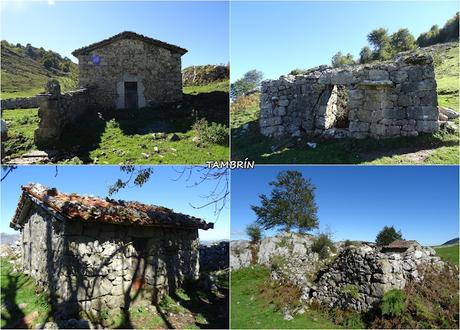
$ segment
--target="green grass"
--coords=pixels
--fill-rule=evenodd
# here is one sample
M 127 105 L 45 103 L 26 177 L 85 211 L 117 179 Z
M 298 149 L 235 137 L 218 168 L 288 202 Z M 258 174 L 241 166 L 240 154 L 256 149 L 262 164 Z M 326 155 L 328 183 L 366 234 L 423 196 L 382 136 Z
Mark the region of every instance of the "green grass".
M 93 112 L 80 119 L 79 124 L 68 131 L 57 144 L 50 148 L 60 150 L 64 155 L 57 163 L 76 164 L 84 163 L 107 164 L 202 164 L 212 160 L 229 160 L 229 146 L 211 143 L 197 145 L 192 139 L 197 135 L 192 126 L 198 116 L 193 113 L 198 110 L 209 122 L 214 121 L 228 125 L 228 93 L 213 89 L 218 87 L 215 83 L 211 86 L 197 86 L 194 91 L 192 87 L 189 92 L 197 94 L 184 96 L 184 101 L 181 108 L 166 106 L 155 109 L 143 109 L 121 112 L 107 111 Z M 15 109 L 2 111 L 2 116 L 8 123 L 8 138 L 5 145 L 5 154 L 10 158 L 19 157 L 28 151 L 37 149 L 33 137 L 39 122 L 37 109 Z M 159 133 L 164 132 L 165 136 L 160 138 L 152 136 L 154 132 Z M 179 137 L 179 141 L 169 140 L 174 133 Z M 198 93 L 206 87 L 209 93 Z
M 260 290 L 269 279 L 269 270 L 258 265 L 253 267 L 232 271 L 231 278 L 231 328 L 239 329 L 246 328 L 260 328 L 279 329 L 283 328 L 302 329 L 310 328 L 314 329 L 335 328 L 339 327 L 331 321 L 325 316 L 320 313 L 313 310 L 308 310 L 303 314 L 297 315 L 290 321 L 284 320 L 281 312 L 276 310 L 274 305 L 267 302 L 260 294 Z
M 260 135 L 258 122 L 259 114 L 258 97 L 247 98 L 236 105 L 232 104 L 231 122 L 232 132 L 232 160 L 238 160 L 249 159 L 259 163 L 283 164 L 287 163 L 308 164 L 447 164 L 459 164 L 459 135 L 442 132 L 432 134 L 426 134 L 413 138 L 374 139 L 356 140 L 347 139 L 341 140 L 321 140 L 312 138 L 298 142 L 292 139 L 273 139 Z M 435 70 L 438 93 L 438 101 L 440 105 L 450 107 L 459 112 L 458 86 L 459 82 L 459 66 L 458 45 L 454 44 L 440 45 L 435 55 Z M 308 147 L 307 142 L 317 142 L 317 148 Z M 243 130 L 244 125 L 248 125 L 248 129 Z
M 34 312 L 38 312 L 38 316 L 34 318 L 31 325 L 33 329 L 35 325 L 45 323 L 50 318 L 51 308 L 48 302 L 48 296 L 44 293 L 36 293 L 36 287 L 34 281 L 30 278 L 22 274 L 12 272 L 12 266 L 7 258 L 0 258 L 1 267 L 1 300 L 2 308 L 1 327 L 20 327 L 19 320 L 25 316 L 30 315 Z M 20 303 L 25 307 L 20 308 Z
M 442 260 L 451 262 L 456 265 L 459 266 L 459 246 L 457 243 L 456 245 L 448 246 L 442 246 L 436 247 L 434 248 L 438 256 L 440 256 Z
M 190 86 L 185 86 L 183 89 L 184 94 L 188 94 L 195 95 L 202 93 L 207 93 L 211 92 L 220 91 L 228 93 L 229 91 L 229 81 L 227 80 L 223 80 L 225 81 L 220 81 L 211 83 L 206 85 Z

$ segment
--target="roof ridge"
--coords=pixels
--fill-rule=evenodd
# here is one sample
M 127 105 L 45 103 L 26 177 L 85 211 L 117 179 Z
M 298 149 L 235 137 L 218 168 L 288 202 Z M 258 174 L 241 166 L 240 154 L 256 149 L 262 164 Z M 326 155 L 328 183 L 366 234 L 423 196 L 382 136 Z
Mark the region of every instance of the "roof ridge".
M 126 38 L 132 38 L 140 40 L 169 50 L 183 55 L 188 52 L 186 49 L 169 43 L 164 42 L 160 40 L 156 39 L 131 31 L 124 31 L 113 36 L 91 44 L 87 46 L 76 49 L 72 53 L 73 56 L 77 57 L 90 51 L 104 46 L 121 39 Z

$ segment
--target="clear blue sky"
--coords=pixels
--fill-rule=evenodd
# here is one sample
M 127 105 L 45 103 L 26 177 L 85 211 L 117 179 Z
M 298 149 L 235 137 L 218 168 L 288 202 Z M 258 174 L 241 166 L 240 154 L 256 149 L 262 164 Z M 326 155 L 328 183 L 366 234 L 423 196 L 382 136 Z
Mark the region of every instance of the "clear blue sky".
M 120 2 L 98 1 L 84 2 L 40 1 L 36 2 L 13 0 L 8 1 L 1 0 L 1 38 L 11 42 L 25 44 L 30 43 L 35 46 L 53 50 L 76 61 L 71 52 L 76 49 L 107 38 L 126 30 L 132 31 L 186 48 L 189 52 L 182 57 L 184 67 L 192 65 L 228 63 L 229 59 L 228 51 L 229 47 L 228 31 L 229 19 L 229 4 L 225 2 L 164 2 L 128 1 Z
M 262 193 L 269 195 L 271 188 L 267 183 L 274 180 L 279 171 L 289 169 L 301 171 L 304 177 L 309 178 L 316 187 L 316 199 L 319 210 L 320 229 L 324 229 L 328 226 L 332 232 L 334 240 L 359 240 L 374 241 L 377 233 L 386 225 L 393 225 L 402 231 L 404 238 L 418 240 L 421 244 L 432 245 L 441 244 L 450 239 L 458 237 L 459 227 L 459 218 L 458 167 L 426 166 L 389 166 L 385 167 L 373 166 L 259 166 L 252 170 L 237 170 L 232 172 L 232 197 L 231 201 L 232 231 L 232 239 L 246 239 L 244 232 L 246 225 L 257 219 L 249 205 L 260 205 L 258 196 Z M 277 232 L 271 231 L 265 234 L 270 237 Z
M 381 27 L 388 29 L 390 34 L 401 28 L 407 28 L 417 38 L 420 33 L 428 31 L 432 25 L 437 24 L 441 26 L 459 10 L 458 1 L 435 1 L 429 2 L 417 1 L 405 2 L 399 1 L 385 2 L 381 1 L 351 2 L 346 1 L 340 2 L 319 1 L 315 2 L 286 2 L 232 2 L 230 10 L 231 14 L 231 81 L 235 80 L 251 69 L 257 69 L 264 72 L 266 78 L 275 79 L 297 68 L 309 68 L 324 64 L 330 64 L 331 57 L 339 51 L 352 54 L 357 57 L 362 47 L 367 44 L 366 35 L 374 29 Z
M 21 193 L 20 186 L 31 182 L 44 184 L 50 187 L 55 187 L 64 192 L 106 197 L 109 184 L 113 183 L 119 178 L 127 178 L 120 171 L 118 166 L 59 166 L 58 174 L 55 178 L 55 166 L 22 166 L 13 172 L 2 182 L 1 191 L 0 232 L 14 233 L 15 231 L 8 227 L 15 210 Z M 213 207 L 198 209 L 193 208 L 190 204 L 197 206 L 205 204 L 206 200 L 201 197 L 208 194 L 214 187 L 214 183 L 206 182 L 193 188 L 187 187 L 198 180 L 198 174 L 195 170 L 189 182 L 184 179 L 176 181 L 177 175 L 175 171 L 178 167 L 166 166 L 156 166 L 150 181 L 140 188 L 134 187 L 122 190 L 111 198 L 135 201 L 163 206 L 174 209 L 176 211 L 201 218 L 209 222 L 215 222 L 215 230 L 199 231 L 200 239 L 205 240 L 228 239 L 230 234 L 230 228 L 229 207 L 223 210 L 218 219 L 214 215 Z

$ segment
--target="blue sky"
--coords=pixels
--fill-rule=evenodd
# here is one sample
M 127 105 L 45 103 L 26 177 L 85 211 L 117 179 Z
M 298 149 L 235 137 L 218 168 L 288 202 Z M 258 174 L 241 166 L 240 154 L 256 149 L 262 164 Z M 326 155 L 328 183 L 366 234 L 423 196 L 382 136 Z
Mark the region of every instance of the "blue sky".
M 428 31 L 433 24 L 441 26 L 459 10 L 458 1 L 394 1 L 390 2 L 378 1 L 348 2 L 317 1 L 312 2 L 232 2 L 230 10 L 231 14 L 231 81 L 238 79 L 246 72 L 252 69 L 257 69 L 264 72 L 266 78 L 274 79 L 296 68 L 309 68 L 324 64 L 330 64 L 331 57 L 339 51 L 348 52 L 357 57 L 362 47 L 367 44 L 366 35 L 374 29 L 381 27 L 388 29 L 390 34 L 401 28 L 407 28 L 417 38 L 420 33 Z
M 205 204 L 206 200 L 201 197 L 208 194 L 214 187 L 214 183 L 206 182 L 193 188 L 187 187 L 198 180 L 198 171 L 192 171 L 193 175 L 187 183 L 184 178 L 175 182 L 178 173 L 174 170 L 180 167 L 164 166 L 156 166 L 150 181 L 140 188 L 127 188 L 112 196 L 111 198 L 136 201 L 168 207 L 182 213 L 202 218 L 209 222 L 215 222 L 215 230 L 199 231 L 200 239 L 204 240 L 229 239 L 230 229 L 229 207 L 223 210 L 216 220 L 213 207 L 198 209 L 193 208 L 190 204 L 197 206 Z M 119 178 L 125 178 L 117 166 L 83 166 L 59 166 L 58 174 L 55 178 L 55 166 L 22 166 L 15 170 L 2 182 L 0 230 L 2 232 L 14 233 L 15 231 L 8 227 L 15 210 L 21 193 L 20 186 L 31 182 L 40 183 L 67 193 L 75 193 L 107 197 L 107 187 Z
M 319 210 L 320 229 L 330 228 L 334 240 L 359 240 L 374 241 L 377 233 L 386 225 L 393 225 L 402 231 L 404 238 L 416 240 L 423 244 L 430 245 L 441 244 L 450 239 L 458 237 L 459 219 L 458 167 L 450 166 L 389 166 L 385 167 L 375 166 L 259 166 L 252 170 L 237 170 L 232 172 L 232 197 L 231 202 L 232 230 L 232 239 L 246 239 L 244 232 L 246 225 L 257 219 L 249 205 L 259 205 L 259 194 L 263 193 L 269 195 L 271 188 L 268 183 L 274 180 L 279 171 L 289 169 L 301 171 L 304 177 L 309 178 L 316 187 L 316 200 Z M 271 231 L 265 234 L 270 237 L 277 232 Z
M 229 20 L 229 6 L 227 2 L 156 2 L 136 1 L 112 2 L 107 1 L 75 2 L 53 1 L 27 1 L 13 0 L 7 1 L 1 0 L 1 38 L 11 42 L 25 44 L 30 43 L 35 46 L 53 50 L 76 61 L 71 52 L 76 49 L 112 36 L 126 30 L 137 32 L 160 40 L 180 46 L 190 51 L 182 57 L 184 67 L 192 65 L 228 63 L 229 42 L 228 38 Z

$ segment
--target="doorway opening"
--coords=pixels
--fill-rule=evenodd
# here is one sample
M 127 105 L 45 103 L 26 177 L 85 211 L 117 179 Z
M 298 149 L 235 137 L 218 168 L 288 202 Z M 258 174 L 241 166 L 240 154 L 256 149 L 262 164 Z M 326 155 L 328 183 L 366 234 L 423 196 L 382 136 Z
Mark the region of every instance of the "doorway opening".
M 127 109 L 137 109 L 138 107 L 138 86 L 137 82 L 124 82 L 125 107 Z

